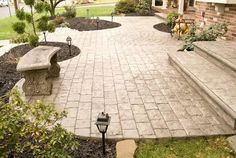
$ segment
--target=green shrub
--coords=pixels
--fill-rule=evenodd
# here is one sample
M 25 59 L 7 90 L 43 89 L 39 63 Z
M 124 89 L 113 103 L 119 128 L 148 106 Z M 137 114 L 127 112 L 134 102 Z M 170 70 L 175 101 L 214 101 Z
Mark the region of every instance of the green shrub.
M 28 38 L 29 44 L 32 46 L 37 46 L 38 40 L 39 38 L 37 32 L 39 30 L 40 31 L 46 31 L 53 32 L 55 29 L 55 27 L 52 22 L 51 24 L 49 21 L 50 20 L 48 16 L 47 15 L 48 9 L 49 11 L 48 5 L 49 7 L 48 3 L 41 1 L 37 2 L 34 0 L 24 0 L 25 4 L 30 8 L 30 12 L 28 13 L 26 12 L 22 9 L 16 11 L 16 17 L 18 18 L 19 22 L 14 23 L 12 26 L 14 31 L 18 33 L 18 34 L 22 34 L 24 33 L 29 35 Z M 34 11 L 35 10 L 38 14 L 40 16 L 35 16 Z M 12 39 L 15 41 L 21 41 L 21 37 L 20 40 L 16 39 Z M 29 27 L 25 25 L 27 25 L 32 25 Z M 32 30 L 30 29 L 31 27 L 32 29 Z M 37 30 L 36 28 L 38 28 L 38 30 Z
M 139 2 L 137 6 L 136 7 L 136 12 L 140 15 L 149 15 L 151 11 L 150 4 L 150 2 L 146 0 L 139 0 Z
M 45 105 L 42 101 L 38 100 L 33 103 L 29 104 L 24 102 L 20 97 L 19 93 L 15 90 L 13 90 L 10 95 L 11 99 L 10 99 L 9 103 L 0 102 L 0 157 L 8 157 L 10 154 L 16 157 L 24 157 L 47 158 L 65 158 L 70 157 L 70 152 L 75 150 L 78 146 L 78 142 L 75 135 L 67 131 L 61 127 L 62 126 L 56 123 L 66 116 L 66 112 L 57 113 L 53 105 Z
M 24 0 L 24 2 L 26 5 L 33 6 L 35 4 L 35 0 Z
M 23 9 L 24 8 L 16 10 L 16 17 L 20 20 L 24 20 L 25 18 L 25 13 Z
M 72 18 L 76 16 L 76 8 L 73 6 L 64 6 L 65 12 L 61 15 L 67 18 Z
M 208 27 L 207 29 L 200 32 L 197 32 L 197 26 L 195 26 L 191 27 L 189 32 L 183 37 L 184 45 L 182 49 L 179 50 L 181 51 L 185 50 L 185 49 L 189 51 L 193 50 L 193 42 L 200 41 L 215 41 L 218 37 L 222 36 L 226 33 L 228 29 L 227 30 L 227 26 L 224 22 L 223 24 L 214 24 Z
M 26 26 L 24 22 L 15 22 L 17 23 L 13 23 L 12 28 L 13 26 L 13 30 L 19 34 L 23 34 L 25 32 L 25 28 Z
M 55 27 L 54 23 L 50 22 L 49 22 L 47 26 L 48 33 L 49 32 L 54 32 L 55 31 Z
M 11 42 L 14 43 L 24 43 L 28 42 L 28 35 L 26 34 L 18 34 L 20 35 L 16 35 L 11 38 Z
M 171 26 L 173 22 L 173 18 L 177 18 L 179 14 L 175 12 L 172 12 L 168 14 L 166 18 L 167 24 L 168 25 L 170 25 Z
M 25 19 L 28 23 L 32 23 L 33 22 L 33 18 L 31 14 L 27 13 L 25 13 Z
M 38 43 L 39 39 L 40 38 L 36 35 L 32 34 L 31 33 L 28 37 L 29 44 L 32 46 L 36 47 Z
M 37 28 L 41 31 L 47 31 L 48 23 L 49 18 L 46 16 L 42 16 L 42 17 L 38 19 L 38 21 Z
M 42 2 L 39 2 L 34 5 L 34 9 L 35 9 L 37 13 L 42 13 L 44 11 L 46 3 Z
M 115 12 L 119 14 L 120 13 L 130 13 L 135 12 L 135 5 L 133 1 L 131 0 L 122 0 L 118 2 L 117 2 L 115 6 Z

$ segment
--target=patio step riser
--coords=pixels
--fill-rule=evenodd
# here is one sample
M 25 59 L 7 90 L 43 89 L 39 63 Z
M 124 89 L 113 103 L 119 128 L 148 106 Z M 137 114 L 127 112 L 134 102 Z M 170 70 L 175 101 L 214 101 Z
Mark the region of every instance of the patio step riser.
M 236 65 L 232 65 L 234 64 L 228 62 L 221 57 L 216 55 L 217 54 L 213 54 L 207 51 L 203 48 L 199 47 L 198 45 L 194 45 L 194 51 L 198 54 L 206 59 L 210 62 L 221 68 L 223 70 L 229 74 L 235 77 L 236 77 Z
M 169 60 L 171 65 L 175 67 L 184 77 L 191 86 L 208 102 L 211 107 L 210 108 L 214 110 L 218 116 L 222 118 L 228 125 L 234 129 L 236 129 L 236 118 L 233 117 L 233 114 L 229 114 L 226 109 L 227 107 L 227 105 L 218 98 L 213 92 L 209 91 L 207 87 L 204 85 L 193 75 L 186 69 L 185 69 L 183 65 L 182 65 L 176 60 L 171 56 L 169 54 Z

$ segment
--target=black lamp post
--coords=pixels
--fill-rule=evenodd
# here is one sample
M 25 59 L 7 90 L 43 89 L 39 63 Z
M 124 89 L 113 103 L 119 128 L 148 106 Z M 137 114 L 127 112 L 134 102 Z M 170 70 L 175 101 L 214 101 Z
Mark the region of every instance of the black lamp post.
M 87 11 L 87 19 L 89 19 L 89 9 L 85 10 Z
M 96 123 L 95 124 L 97 127 L 100 133 L 102 133 L 102 138 L 103 148 L 103 152 L 104 156 L 106 154 L 105 149 L 105 134 L 107 131 L 108 127 L 110 123 L 111 118 L 108 114 L 107 112 L 106 115 L 103 111 L 102 113 L 99 113 L 97 119 Z
M 71 45 L 72 39 L 69 35 L 66 39 L 67 43 L 69 47 L 69 54 L 71 57 Z
M 99 27 L 99 17 L 96 18 L 97 26 L 97 31 Z
M 111 22 L 113 22 L 114 11 L 113 13 L 112 11 L 111 16 Z
M 45 43 L 47 43 L 46 36 L 46 31 L 43 31 L 43 32 Z

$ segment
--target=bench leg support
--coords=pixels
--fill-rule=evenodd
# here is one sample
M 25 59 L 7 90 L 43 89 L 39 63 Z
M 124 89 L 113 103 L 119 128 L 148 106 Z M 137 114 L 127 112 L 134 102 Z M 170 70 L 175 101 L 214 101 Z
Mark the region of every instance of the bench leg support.
M 24 72 L 24 75 L 25 81 L 23 85 L 23 91 L 24 91 L 26 96 L 46 95 L 50 95 L 52 90 L 52 82 L 50 78 L 48 78 L 48 70 L 46 69 L 41 69 L 43 70 L 32 71 L 28 71 Z
M 51 66 L 49 70 L 49 77 L 54 77 L 52 78 L 56 77 L 59 77 L 60 73 L 60 67 L 58 63 L 57 62 L 57 55 L 56 54 L 52 57 L 51 62 Z

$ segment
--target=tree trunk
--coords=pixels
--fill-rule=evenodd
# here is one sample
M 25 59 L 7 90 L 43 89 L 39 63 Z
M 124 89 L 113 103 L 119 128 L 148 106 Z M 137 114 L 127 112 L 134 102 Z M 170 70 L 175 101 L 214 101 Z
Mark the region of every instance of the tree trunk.
M 51 17 L 55 17 L 55 8 L 51 8 L 50 12 L 51 16 Z
M 15 0 L 13 1 L 14 5 L 15 11 L 18 10 L 18 4 L 17 0 Z
M 34 34 L 37 35 L 36 32 L 36 30 L 34 20 L 33 10 L 33 6 L 31 5 L 30 7 L 31 11 L 32 21 L 32 25 Z

